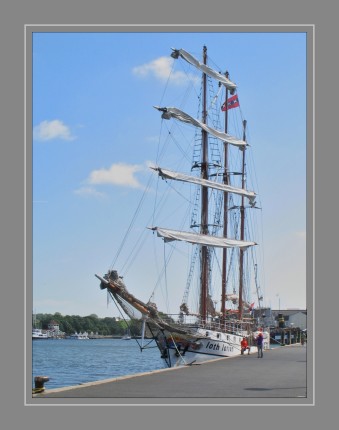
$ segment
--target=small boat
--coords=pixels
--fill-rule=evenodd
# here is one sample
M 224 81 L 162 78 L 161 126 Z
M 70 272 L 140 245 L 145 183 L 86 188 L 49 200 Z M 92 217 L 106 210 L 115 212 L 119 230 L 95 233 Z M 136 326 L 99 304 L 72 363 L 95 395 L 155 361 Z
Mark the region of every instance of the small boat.
M 47 332 L 37 327 L 39 325 L 37 322 L 36 313 L 33 314 L 32 334 L 32 339 L 35 340 L 48 339 L 49 337 Z
M 252 165 L 247 158 L 253 147 L 247 140 L 247 122 L 242 116 L 237 85 L 229 79 L 229 73 L 222 74 L 209 66 L 207 60 L 207 48 L 203 46 L 202 63 L 185 50 L 172 48 L 173 63 L 183 62 L 188 81 L 194 72 L 198 72 L 201 91 L 197 90 L 196 78 L 188 84 L 195 87 L 191 92 L 200 105 L 193 110 L 200 114 L 189 114 L 175 107 L 154 106 L 161 115 L 161 130 L 170 129 L 164 136 L 165 142 L 158 152 L 161 156 L 151 168 L 157 175 L 156 202 L 146 208 L 150 213 L 147 217 L 155 224 L 146 226 L 156 242 L 158 237 L 163 239 L 163 267 L 154 288 L 161 282 L 165 285 L 171 272 L 176 285 L 182 283 L 182 302 L 176 313 L 160 312 L 152 291 L 145 301 L 132 294 L 125 283 L 126 275 L 112 265 L 105 275 L 95 275 L 100 281 L 100 289 L 106 290 L 115 303 L 130 320 L 140 323 L 143 349 L 143 339 L 153 339 L 168 367 L 193 364 L 219 357 L 237 356 L 241 354 L 241 340 L 246 337 L 250 346 L 255 349 L 255 337 L 259 330 L 263 332 L 265 349 L 269 348 L 270 341 L 269 328 L 265 328 L 264 319 L 259 317 L 254 318 L 254 308 L 260 311 L 262 295 L 258 278 L 258 260 L 256 253 L 261 236 L 260 229 L 261 223 L 256 220 L 261 208 L 257 206 L 258 194 L 250 189 L 256 186 L 255 175 L 250 174 L 247 167 Z M 169 270 L 171 257 L 175 252 L 186 256 L 190 264 L 187 270 L 187 280 L 180 281 L 181 274 L 175 266 Z M 182 229 L 183 221 L 177 221 L 173 196 L 179 199 L 183 197 L 183 203 L 175 206 L 179 211 L 187 202 L 190 207 L 190 219 L 185 211 L 187 228 Z M 161 219 L 177 224 L 172 228 L 161 227 L 154 223 L 164 205 L 165 196 L 171 203 Z M 135 236 L 134 250 L 128 253 L 127 262 L 135 263 L 134 251 L 139 250 L 140 238 Z M 142 293 L 148 284 L 148 278 L 143 281 L 143 273 L 139 271 L 134 276 L 142 287 Z M 118 249 L 114 264 L 126 243 L 128 229 L 123 244 Z M 161 160 L 176 166 L 178 170 L 171 166 L 160 167 Z M 160 262 L 149 259 L 150 270 Z M 180 144 L 180 152 L 176 158 L 173 153 Z M 184 92 L 183 103 L 187 103 L 188 92 Z M 163 187 L 171 187 L 167 195 Z M 123 268 L 128 265 L 123 261 L 119 267 Z M 188 148 L 193 152 L 188 160 Z M 250 178 L 254 182 L 249 189 Z M 169 288 L 165 294 L 172 294 Z M 253 220 L 255 227 L 249 225 Z
M 88 334 L 87 332 L 81 333 L 77 333 L 77 332 L 69 336 L 70 339 L 85 340 L 89 339 Z
M 33 340 L 48 339 L 48 335 L 47 333 L 42 331 L 42 330 L 37 328 L 33 328 L 32 331 L 32 338 Z

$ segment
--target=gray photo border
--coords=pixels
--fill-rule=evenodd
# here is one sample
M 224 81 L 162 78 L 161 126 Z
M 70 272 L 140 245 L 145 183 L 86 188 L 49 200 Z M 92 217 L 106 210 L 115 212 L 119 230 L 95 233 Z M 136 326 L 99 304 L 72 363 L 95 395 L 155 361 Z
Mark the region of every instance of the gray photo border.
M 273 33 L 279 32 L 283 33 L 300 32 L 305 33 L 307 38 L 307 100 L 308 104 L 307 115 L 307 141 L 308 190 L 307 199 L 307 240 L 308 244 L 307 265 L 307 303 L 309 336 L 312 340 L 313 308 L 313 288 L 312 259 L 313 249 L 312 245 L 313 227 L 313 194 L 312 190 L 313 176 L 313 147 L 314 143 L 313 136 L 313 90 L 314 84 L 313 80 L 314 60 L 314 27 L 310 25 L 302 26 L 252 26 L 248 25 L 228 26 L 160 26 L 113 26 L 45 26 L 26 26 L 26 88 L 27 100 L 26 111 L 27 125 L 32 124 L 32 99 L 31 86 L 32 78 L 31 74 L 32 66 L 32 36 L 34 32 L 46 33 L 51 32 L 133 32 L 168 32 L 245 32 L 252 33 L 256 32 Z M 27 404 L 136 404 L 140 405 L 151 404 L 178 404 L 179 400 L 169 399 L 94 399 L 31 399 L 31 388 L 28 383 L 31 379 L 31 373 L 27 371 L 26 381 Z M 305 399 L 233 399 L 227 398 L 221 399 L 180 399 L 180 404 L 225 404 L 229 405 L 254 404 L 268 405 L 305 404 Z M 29 192 L 32 188 L 32 173 L 31 169 L 32 161 L 31 127 L 29 125 L 26 129 L 26 158 L 27 174 L 26 178 L 27 190 L 27 226 L 32 225 L 32 210 L 30 194 Z M 30 246 L 32 242 L 31 231 L 28 227 L 26 231 L 27 243 L 27 285 L 26 292 L 27 296 L 26 305 L 26 335 L 29 340 L 30 321 L 33 285 L 31 285 L 32 273 Z M 313 343 L 310 339 L 307 350 L 307 404 L 313 404 L 313 361 Z M 27 357 L 27 370 L 32 369 L 31 354 L 32 343 L 28 341 L 26 345 Z

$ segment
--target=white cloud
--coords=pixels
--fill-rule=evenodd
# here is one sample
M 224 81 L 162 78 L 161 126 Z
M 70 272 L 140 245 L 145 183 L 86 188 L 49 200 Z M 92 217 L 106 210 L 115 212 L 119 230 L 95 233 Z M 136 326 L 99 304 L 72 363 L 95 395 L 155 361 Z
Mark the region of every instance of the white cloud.
M 69 127 L 65 125 L 62 121 L 58 120 L 47 121 L 42 121 L 39 125 L 35 126 L 33 130 L 33 138 L 40 141 L 46 141 L 54 139 L 60 139 L 69 141 L 76 139 L 71 133 Z
M 139 171 L 144 170 L 144 167 L 139 165 L 130 165 L 123 163 L 118 163 L 112 165 L 109 169 L 105 169 L 95 170 L 91 172 L 87 183 L 94 185 L 101 184 L 107 184 L 137 188 L 141 188 L 141 186 L 134 174 Z
M 180 71 L 172 71 L 172 67 L 174 59 L 167 57 L 161 57 L 143 65 L 133 68 L 133 72 L 134 74 L 142 77 L 153 76 L 158 79 L 165 82 L 171 76 L 171 81 L 177 84 L 181 84 L 188 81 L 186 79 L 196 79 L 192 76 L 190 76 Z
M 104 198 L 106 195 L 103 193 L 96 190 L 95 188 L 91 187 L 82 187 L 74 191 L 74 193 L 82 196 L 93 197 Z

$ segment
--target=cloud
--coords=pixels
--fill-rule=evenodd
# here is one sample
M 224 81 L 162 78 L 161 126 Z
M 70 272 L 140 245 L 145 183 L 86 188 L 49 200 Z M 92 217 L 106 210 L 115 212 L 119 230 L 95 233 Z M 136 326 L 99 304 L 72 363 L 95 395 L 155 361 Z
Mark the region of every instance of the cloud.
M 92 171 L 89 176 L 88 183 L 92 185 L 106 184 L 122 186 L 130 187 L 135 188 L 141 188 L 142 186 L 139 182 L 135 176 L 136 172 L 144 170 L 144 167 L 139 165 L 131 165 L 123 163 L 118 163 L 113 165 L 108 169 L 101 169 Z
M 46 141 L 54 139 L 60 139 L 70 141 L 76 139 L 71 133 L 69 127 L 65 125 L 62 121 L 58 120 L 47 121 L 42 121 L 39 125 L 35 126 L 33 130 L 33 138 L 40 141 Z
M 185 83 L 189 79 L 196 79 L 196 77 L 192 75 L 188 75 L 181 71 L 173 71 L 172 68 L 174 59 L 170 57 L 160 57 L 152 61 L 143 65 L 133 68 L 133 73 L 136 75 L 144 78 L 145 77 L 152 76 L 161 81 L 166 81 L 170 77 L 172 82 L 179 84 Z
M 74 193 L 81 196 L 90 197 L 104 198 L 106 195 L 103 193 L 98 191 L 93 187 L 82 187 L 74 191 Z

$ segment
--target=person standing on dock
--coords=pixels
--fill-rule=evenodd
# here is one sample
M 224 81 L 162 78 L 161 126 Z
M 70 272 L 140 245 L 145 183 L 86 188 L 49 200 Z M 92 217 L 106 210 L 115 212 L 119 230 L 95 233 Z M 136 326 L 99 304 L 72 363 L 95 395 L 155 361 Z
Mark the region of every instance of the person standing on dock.
M 258 334 L 257 338 L 256 336 L 256 341 L 258 353 L 258 358 L 262 358 L 263 356 L 263 335 L 261 331 Z
M 248 350 L 248 354 L 250 354 L 250 347 L 248 345 L 247 339 L 248 338 L 244 337 L 241 342 L 241 355 L 243 355 L 246 350 Z

